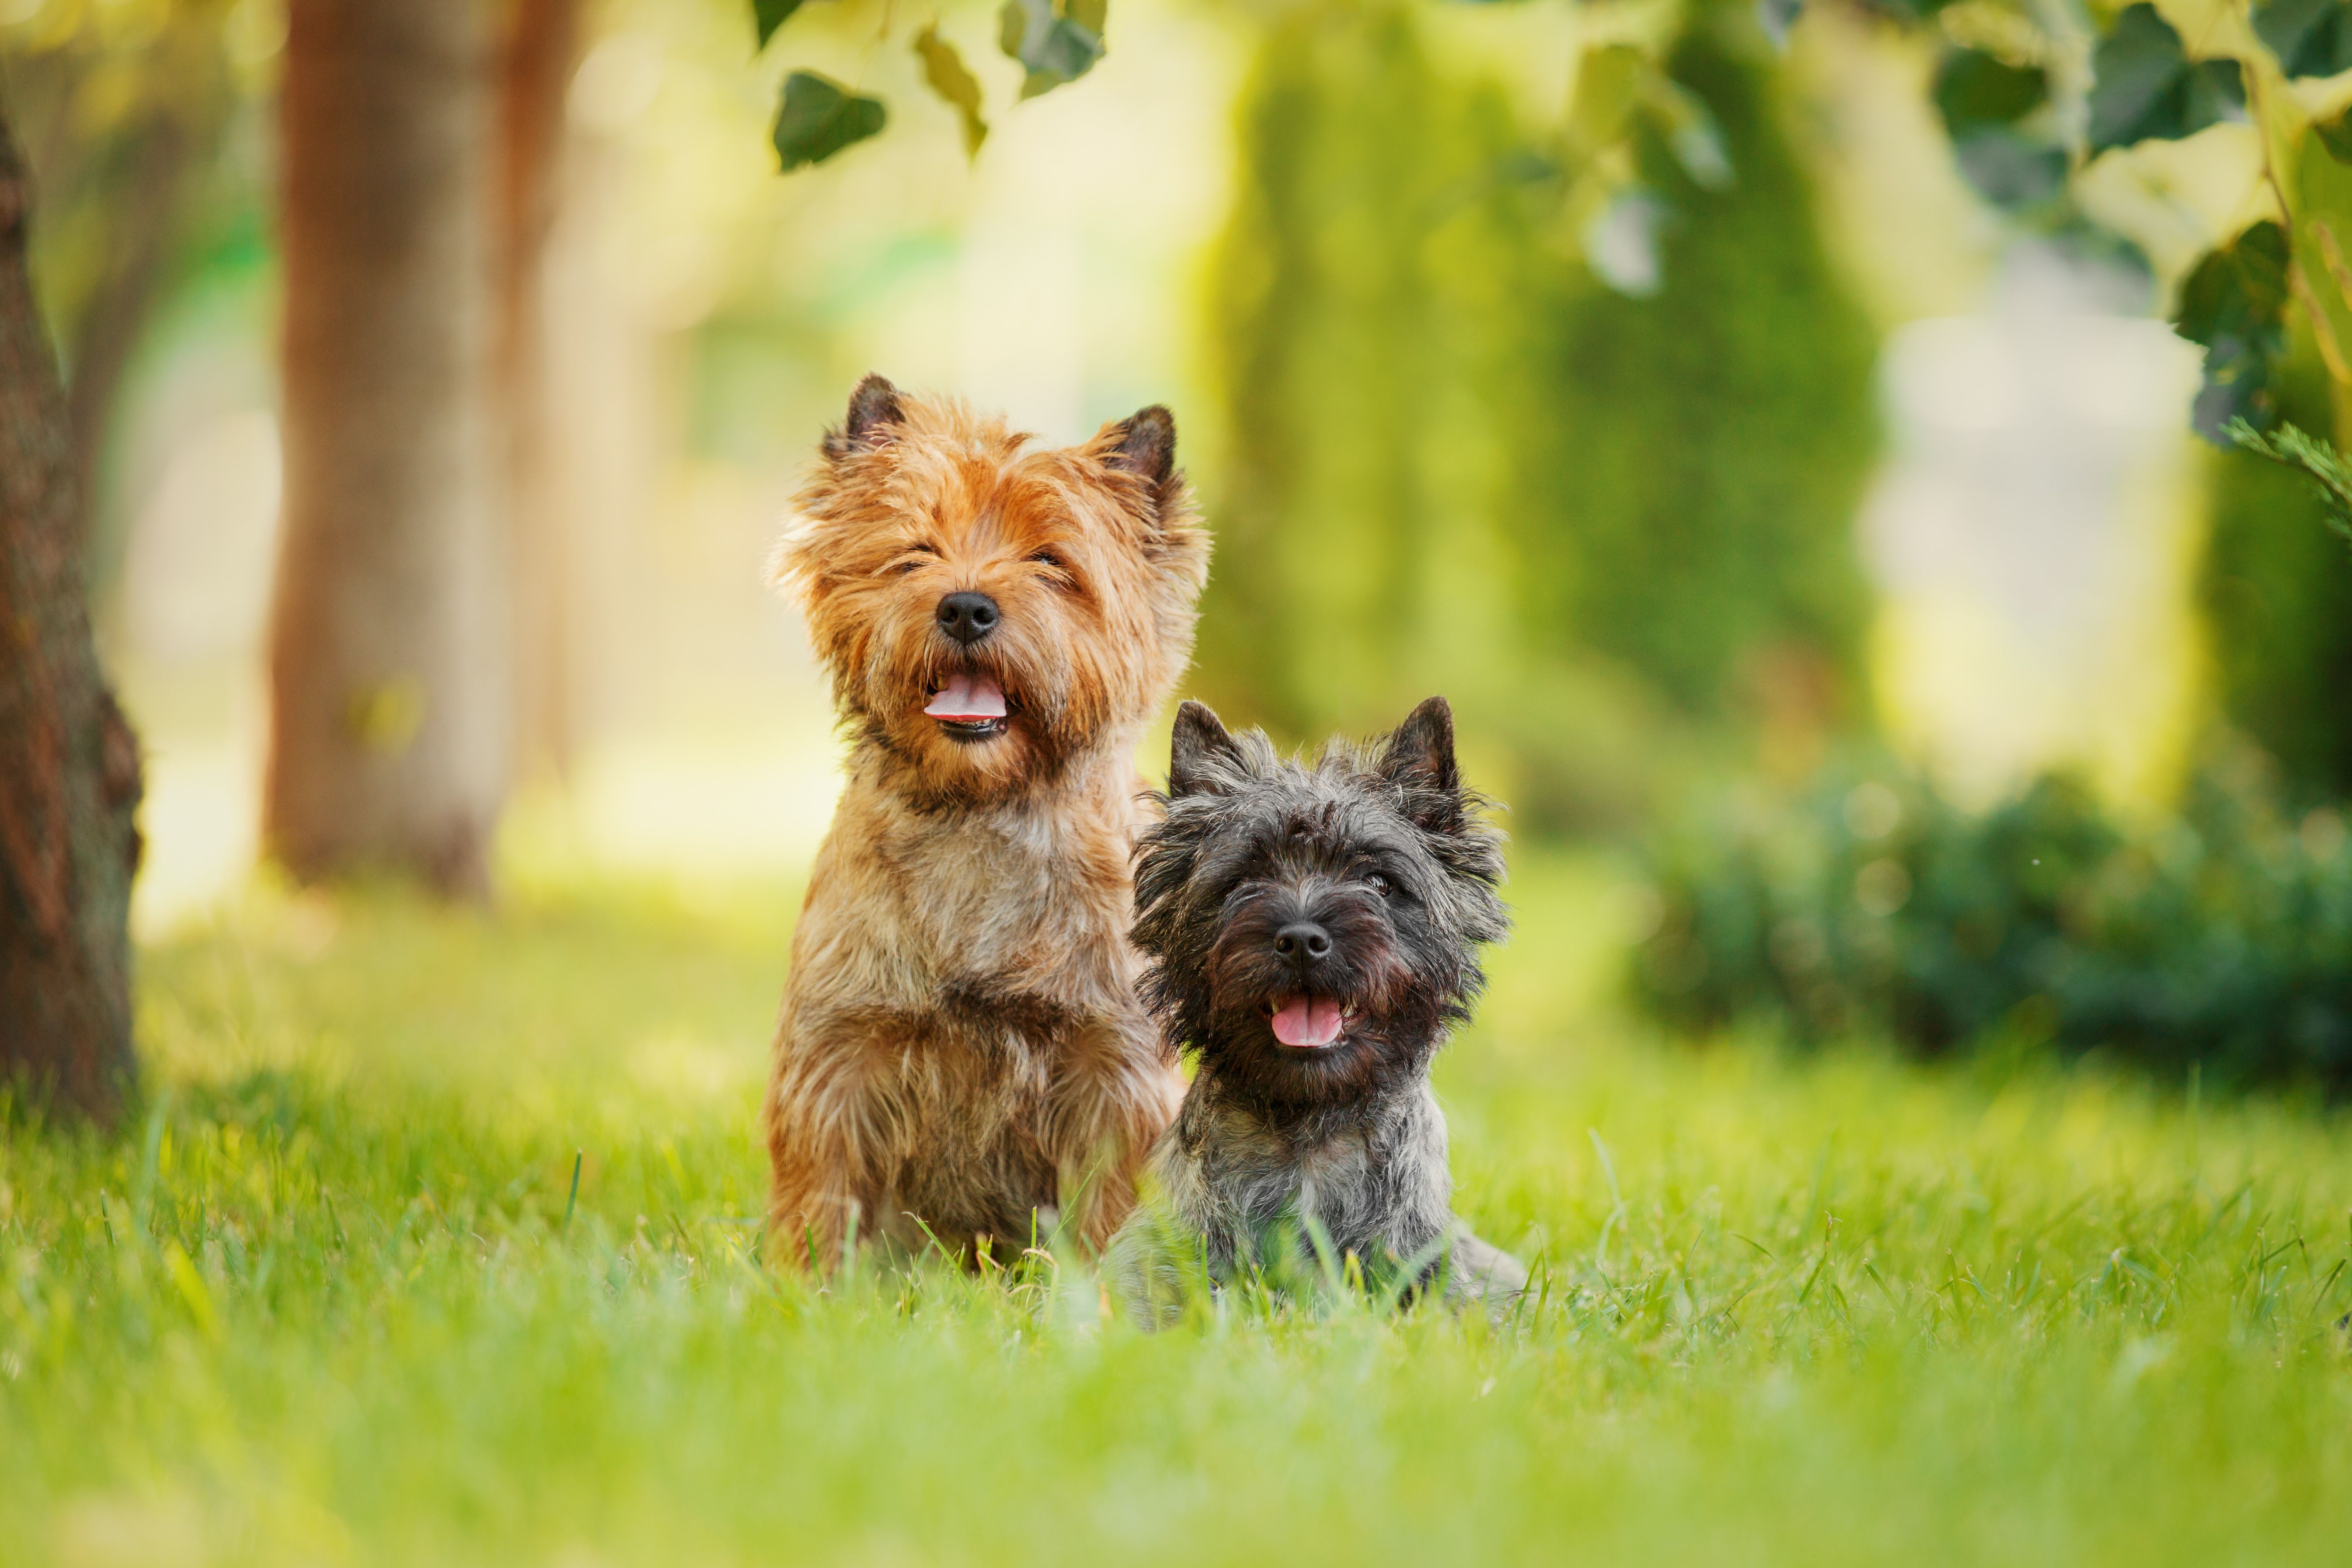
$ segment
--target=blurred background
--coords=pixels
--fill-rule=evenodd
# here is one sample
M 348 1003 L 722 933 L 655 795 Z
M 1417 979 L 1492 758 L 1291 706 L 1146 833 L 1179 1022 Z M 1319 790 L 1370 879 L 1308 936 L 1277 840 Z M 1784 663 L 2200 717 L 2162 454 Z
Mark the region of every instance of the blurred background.
M 1385 727 L 1432 689 L 1454 700 L 1472 777 L 1508 804 L 1520 852 L 1586 855 L 1635 993 L 1665 1019 L 1707 1027 L 1763 1009 L 1796 1031 L 1885 1030 L 1929 1049 L 1984 1036 L 2097 1049 L 2146 1036 L 2150 1058 L 2330 1082 L 2352 1062 L 2344 834 L 2331 808 L 2352 771 L 2352 563 L 2294 481 L 2192 434 L 2200 353 L 2166 324 L 2189 267 L 2265 211 L 2259 133 L 2242 118 L 2111 152 L 2077 171 L 2068 222 L 2021 222 L 1965 177 L 1937 83 L 1955 47 L 2011 38 L 2005 6 L 1322 0 L 1116 0 L 1092 70 L 991 118 L 976 153 L 907 35 L 929 18 L 996 106 L 1021 90 L 994 6 L 946 1 L 921 18 L 846 3 L 756 8 L 747 0 L 511 0 L 449 73 L 474 100 L 485 286 L 457 340 L 492 364 L 478 508 L 492 744 L 494 855 L 702 878 L 794 873 L 830 816 L 838 748 L 818 671 L 764 564 L 802 468 L 862 372 L 967 398 L 1058 443 L 1166 401 L 1216 540 L 1198 655 L 1184 691 L 1291 742 Z M 103 649 L 150 759 L 135 929 L 154 940 L 245 886 L 261 856 L 272 616 L 289 487 L 287 263 L 289 125 L 361 136 L 369 121 L 279 106 L 289 41 L 284 0 L 0 0 L 0 79 L 37 179 L 36 278 L 69 380 Z M 887 131 L 784 175 L 770 132 L 785 71 L 806 66 L 888 102 Z M 352 732 L 397 752 L 422 723 L 396 682 L 352 702 Z M 1653 110 L 1596 120 L 1621 86 Z

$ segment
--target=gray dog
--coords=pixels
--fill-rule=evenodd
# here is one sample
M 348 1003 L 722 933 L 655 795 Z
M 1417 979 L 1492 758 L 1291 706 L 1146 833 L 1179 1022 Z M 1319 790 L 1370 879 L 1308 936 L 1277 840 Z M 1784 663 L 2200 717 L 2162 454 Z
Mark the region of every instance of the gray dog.
M 1142 994 L 1173 1039 L 1197 1055 L 1198 1069 L 1177 1119 L 1153 1148 L 1141 1204 L 1114 1237 L 1106 1267 L 1129 1316 L 1150 1326 L 1180 1318 L 1188 1290 L 1250 1274 L 1273 1285 L 1347 1272 L 1405 1295 L 1441 1281 L 1448 1303 L 1503 1306 L 1525 1289 L 1526 1270 L 1452 1215 L 1446 1125 L 1428 1083 L 1429 1062 L 1484 985 L 1477 948 L 1507 934 L 1498 837 L 1458 778 L 1450 709 L 1433 697 L 1374 750 L 1333 742 L 1312 766 L 1281 760 L 1261 731 L 1231 735 L 1205 705 L 1184 703 L 1175 724 L 1166 816 L 1138 846 L 1134 942 L 1149 961 Z

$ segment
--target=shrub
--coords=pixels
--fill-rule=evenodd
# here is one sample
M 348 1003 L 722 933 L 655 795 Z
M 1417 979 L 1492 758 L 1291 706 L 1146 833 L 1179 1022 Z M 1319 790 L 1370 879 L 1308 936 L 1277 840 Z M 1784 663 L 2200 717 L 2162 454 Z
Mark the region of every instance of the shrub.
M 1853 547 L 1852 515 L 1876 452 L 1869 323 L 1830 261 L 1766 46 L 1745 13 L 1712 7 L 1671 53 L 1671 75 L 1717 124 L 1730 178 L 1717 188 L 1694 180 L 1654 134 L 1638 146 L 1642 185 L 1660 208 L 1655 294 L 1622 297 L 1561 252 L 1567 187 L 1514 117 L 1500 82 L 1429 46 L 1424 16 L 1394 1 L 1323 0 L 1286 7 L 1266 32 L 1240 102 L 1233 216 L 1209 269 L 1206 360 L 1223 405 L 1201 444 L 1218 553 L 1202 609 L 1194 688 L 1233 721 L 1263 724 L 1286 742 L 1383 724 L 1433 690 L 1444 690 L 1481 745 L 1478 774 L 1514 801 L 1517 830 L 1538 836 L 1630 821 L 1721 721 L 1755 710 L 1843 710 L 1811 692 L 1851 686 L 1868 598 Z M 1705 462 L 1689 460 L 1692 431 L 1705 431 Z
M 1562 654 L 1588 646 L 1637 671 L 1679 708 L 1709 720 L 1740 713 L 1754 700 L 1763 661 L 1799 659 L 1843 689 L 1856 686 L 1870 597 L 1853 545 L 1853 520 L 1880 449 L 1873 386 L 1876 332 L 1829 257 L 1821 235 L 1813 184 L 1782 123 L 1790 110 L 1756 40 L 1723 24 L 1696 26 L 1671 52 L 1669 72 L 1716 117 L 1732 173 L 1719 186 L 1699 183 L 1654 133 L 1640 139 L 1642 181 L 1670 212 L 1658 237 L 1661 286 L 1653 298 L 1632 298 L 1595 286 L 1570 292 L 1542 328 L 1543 416 L 1531 430 L 1530 504 L 1508 514 L 1526 570 L 1519 584 L 1528 616 Z M 1682 461 L 1694 432 L 1703 432 L 1703 460 Z
M 1756 1017 L 1780 1022 L 1797 1041 L 1813 1044 L 1858 1031 L 1881 1033 L 1926 1056 L 1996 1040 L 2128 1060 L 2173 1077 L 2198 1067 L 2207 1083 L 2315 1085 L 2333 1094 L 2352 1089 L 2352 857 L 2339 816 L 2326 808 L 2290 820 L 2267 781 L 2247 769 L 2211 768 L 2195 782 L 2179 816 L 2147 829 L 2121 825 L 2071 779 L 2046 775 L 2008 802 L 1980 815 L 1958 808 L 1918 776 L 1888 767 L 1830 773 L 1780 810 L 1754 795 L 1734 797 L 1658 841 L 1651 854 L 1662 919 L 1636 955 L 1631 984 L 1638 1002 L 1675 1025 L 1705 1028 Z

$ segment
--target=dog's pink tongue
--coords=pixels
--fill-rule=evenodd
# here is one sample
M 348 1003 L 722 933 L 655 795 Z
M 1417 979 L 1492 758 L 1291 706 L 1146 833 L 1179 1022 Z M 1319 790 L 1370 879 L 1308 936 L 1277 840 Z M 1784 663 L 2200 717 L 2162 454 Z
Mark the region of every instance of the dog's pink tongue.
M 1272 1025 L 1277 1039 L 1284 1045 L 1297 1047 L 1327 1047 L 1337 1041 L 1341 1032 L 1342 1010 L 1338 1002 L 1310 997 L 1294 998 L 1273 1015 Z
M 1005 699 L 997 681 L 984 675 L 975 677 L 959 672 L 950 676 L 924 710 L 926 715 L 937 719 L 968 721 L 1004 717 L 1006 713 Z

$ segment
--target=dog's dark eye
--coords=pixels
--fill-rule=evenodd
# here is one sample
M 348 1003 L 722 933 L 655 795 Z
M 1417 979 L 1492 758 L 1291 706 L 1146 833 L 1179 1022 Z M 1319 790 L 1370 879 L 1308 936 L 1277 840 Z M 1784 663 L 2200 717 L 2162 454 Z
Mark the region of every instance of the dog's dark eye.
M 903 556 L 891 563 L 887 570 L 895 574 L 905 574 L 939 560 L 939 552 L 934 547 L 927 543 L 915 545 Z
M 1070 569 L 1069 564 L 1062 555 L 1054 550 L 1048 549 L 1036 552 L 1028 558 L 1030 563 L 1043 566 L 1054 571 L 1066 574 Z
M 1390 897 L 1393 889 L 1388 879 L 1377 873 L 1367 876 L 1366 881 L 1374 892 L 1384 899 Z

